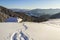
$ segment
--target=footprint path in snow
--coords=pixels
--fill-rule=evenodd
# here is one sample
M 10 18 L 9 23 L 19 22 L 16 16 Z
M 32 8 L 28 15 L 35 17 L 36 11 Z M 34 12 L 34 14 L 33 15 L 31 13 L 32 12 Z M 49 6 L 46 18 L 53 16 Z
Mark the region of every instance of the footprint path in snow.
M 23 25 L 25 29 L 25 30 L 29 28 L 23 23 Z
M 29 28 L 23 23 L 23 26 L 24 28 L 21 29 L 21 30 L 19 30 L 18 31 L 12 34 L 12 36 L 11 36 L 11 40 L 34 40 L 32 38 L 29 38 L 29 35 L 23 32 Z M 24 29 L 24 30 L 23 30 Z

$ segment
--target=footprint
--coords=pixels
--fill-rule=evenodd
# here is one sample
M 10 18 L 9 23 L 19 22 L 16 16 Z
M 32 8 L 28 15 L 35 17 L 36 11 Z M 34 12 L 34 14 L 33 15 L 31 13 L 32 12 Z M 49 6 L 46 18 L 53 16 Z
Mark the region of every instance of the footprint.
M 21 30 L 18 34 L 18 32 L 12 34 L 14 35 L 11 36 L 11 40 L 29 40 L 29 39 Z
M 20 33 L 22 38 L 24 38 L 24 40 L 29 40 L 29 38 L 21 31 Z M 22 40 L 22 39 L 21 38 L 21 40 Z
M 23 25 L 25 29 L 25 30 L 29 28 L 23 23 Z
M 11 40 L 17 40 L 17 33 L 13 33 L 11 37 Z
M 13 37 L 13 40 L 17 40 L 17 39 L 16 36 L 17 38 L 17 33 L 15 33 Z

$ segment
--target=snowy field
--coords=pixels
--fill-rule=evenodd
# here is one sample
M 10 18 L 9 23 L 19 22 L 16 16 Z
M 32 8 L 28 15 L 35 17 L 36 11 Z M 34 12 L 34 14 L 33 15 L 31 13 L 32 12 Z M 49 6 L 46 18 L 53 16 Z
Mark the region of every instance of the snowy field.
M 60 19 L 52 19 L 54 20 L 45 21 L 47 22 L 37 23 L 30 22 L 16 23 L 0 23 L 0 40 L 60 40 Z

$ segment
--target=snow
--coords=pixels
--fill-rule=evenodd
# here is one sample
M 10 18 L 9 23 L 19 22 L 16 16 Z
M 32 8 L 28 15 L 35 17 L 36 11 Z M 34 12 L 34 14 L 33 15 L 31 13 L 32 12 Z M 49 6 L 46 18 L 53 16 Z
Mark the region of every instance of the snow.
M 0 40 L 60 40 L 60 19 L 53 19 L 45 22 L 37 23 L 29 22 L 15 23 L 0 23 Z
M 18 20 L 18 23 L 22 21 L 22 19 L 20 18 L 16 19 Z

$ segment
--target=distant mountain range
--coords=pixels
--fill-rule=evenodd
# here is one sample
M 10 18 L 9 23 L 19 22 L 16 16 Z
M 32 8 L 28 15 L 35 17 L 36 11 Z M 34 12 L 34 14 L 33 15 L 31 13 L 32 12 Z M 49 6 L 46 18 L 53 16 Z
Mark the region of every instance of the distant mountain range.
M 51 19 L 52 18 L 58 17 L 58 15 L 59 15 L 59 18 L 60 18 L 60 13 L 59 12 L 60 12 L 60 9 L 33 9 L 33 10 L 26 10 L 26 9 L 8 9 L 9 8 L 3 7 L 3 6 L 0 6 L 0 22 L 4 22 L 6 19 L 10 17 L 16 17 L 16 18 L 18 17 L 18 18 L 24 19 L 22 21 L 29 21 L 29 22 L 42 22 L 42 21 L 45 21 Z M 57 14 L 59 14 L 57 15 Z M 55 16 L 54 16 L 55 15 Z
M 15 12 L 26 12 L 28 14 L 26 15 L 34 16 L 38 17 L 44 14 L 47 14 L 52 15 L 60 12 L 60 9 L 34 9 L 30 10 L 26 9 L 11 9 Z
M 10 9 L 14 12 L 26 12 L 31 10 L 25 9 Z

